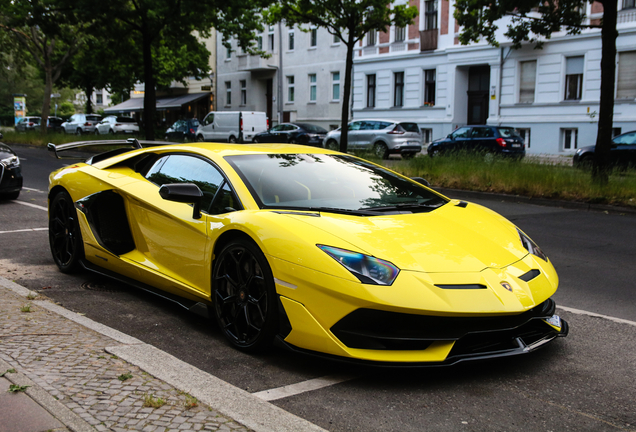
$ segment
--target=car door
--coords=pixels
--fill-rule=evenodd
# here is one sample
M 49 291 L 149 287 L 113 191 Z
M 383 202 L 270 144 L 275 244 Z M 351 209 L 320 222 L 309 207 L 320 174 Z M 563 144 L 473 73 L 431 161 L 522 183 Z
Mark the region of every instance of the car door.
M 277 125 L 273 127 L 270 130 L 260 138 L 260 141 L 266 143 L 270 143 L 281 142 L 281 136 L 282 130 L 284 125 Z
M 496 152 L 496 142 L 493 128 L 485 126 L 483 127 L 473 127 L 470 136 L 470 140 L 466 141 L 464 149 L 471 152 Z
M 610 154 L 611 162 L 612 164 L 624 166 L 630 165 L 636 165 L 636 131 L 620 135 L 614 138 L 612 142 L 612 146 Z
M 471 127 L 460 127 L 453 132 L 449 136 L 448 149 L 452 151 L 459 151 L 466 150 L 470 148 L 470 144 L 471 136 L 470 138 L 471 131 Z
M 130 224 L 137 250 L 128 257 L 153 272 L 165 275 L 164 289 L 174 291 L 174 281 L 183 284 L 180 288 L 197 294 L 209 294 L 210 287 L 211 243 L 208 236 L 208 225 L 216 221 L 216 217 L 209 218 L 208 213 L 219 187 L 223 186 L 225 179 L 217 168 L 209 161 L 195 155 L 181 154 L 168 154 L 160 157 L 145 174 L 146 180 L 122 186 L 123 190 L 129 192 L 128 200 L 130 204 Z M 201 205 L 202 217 L 195 219 L 193 205 L 165 200 L 158 194 L 160 186 L 172 183 L 195 183 L 203 193 Z
M 348 124 L 348 148 L 358 148 L 359 143 L 360 139 L 360 135 L 364 132 L 360 129 L 363 127 L 363 121 L 355 121 Z
M 207 141 L 212 139 L 213 135 L 214 121 L 215 117 L 215 113 L 211 112 L 204 118 L 200 125 L 198 129 L 198 134 L 203 135 L 203 140 Z

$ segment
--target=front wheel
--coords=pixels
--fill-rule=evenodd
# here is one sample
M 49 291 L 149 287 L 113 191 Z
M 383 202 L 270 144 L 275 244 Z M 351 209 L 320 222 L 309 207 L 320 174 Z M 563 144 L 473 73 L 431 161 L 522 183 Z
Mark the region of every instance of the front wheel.
M 198 140 L 196 141 L 203 142 L 204 140 L 204 139 L 203 135 L 199 134 L 200 135 L 197 135 L 196 139 Z
M 247 352 L 261 351 L 271 346 L 277 330 L 276 294 L 272 272 L 264 255 L 258 247 L 250 240 L 239 238 L 232 241 L 223 248 L 214 262 L 212 283 L 213 287 L 214 314 L 219 326 L 227 340 L 237 349 Z
M 59 269 L 64 273 L 71 273 L 77 271 L 80 266 L 80 261 L 84 256 L 82 239 L 76 211 L 71 196 L 65 191 L 57 194 L 53 199 L 50 207 L 49 226 L 49 238 L 50 248 L 55 262 Z

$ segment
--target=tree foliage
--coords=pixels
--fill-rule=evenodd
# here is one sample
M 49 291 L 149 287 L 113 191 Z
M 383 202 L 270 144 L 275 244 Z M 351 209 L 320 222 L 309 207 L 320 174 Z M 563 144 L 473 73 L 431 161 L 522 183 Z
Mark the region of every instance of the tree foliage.
M 611 148 L 611 137 L 613 122 L 615 75 L 616 40 L 618 33 L 616 29 L 617 13 L 617 0 L 595 0 L 603 5 L 603 14 L 602 25 L 586 25 L 584 12 L 587 0 L 547 0 L 540 2 L 533 0 L 456 0 L 454 17 L 462 28 L 459 37 L 461 44 L 468 44 L 484 38 L 493 46 L 500 46 L 497 38 L 498 24 L 503 17 L 510 17 L 504 36 L 508 38 L 514 48 L 519 48 L 525 42 L 535 44 L 535 48 L 541 48 L 545 40 L 550 39 L 555 32 L 562 32 L 571 35 L 580 33 L 583 28 L 601 28 L 602 49 L 601 70 L 601 89 L 598 130 L 592 177 L 597 183 L 608 183 L 609 155 Z
M 174 80 L 182 80 L 188 76 L 204 77 L 209 73 L 209 53 L 202 42 L 194 34 L 208 38 L 213 27 L 225 34 L 233 35 L 244 48 L 250 45 L 254 30 L 262 28 L 257 14 L 271 0 L 235 0 L 231 2 L 219 0 L 113 0 L 106 2 L 95 2 L 91 0 L 65 0 L 77 6 L 86 17 L 99 17 L 93 29 L 93 35 L 103 35 L 107 40 L 115 41 L 114 45 L 120 55 L 132 54 L 133 76 L 145 84 L 144 105 L 144 118 L 146 139 L 154 139 L 154 127 L 156 116 L 156 86 L 167 85 Z M 126 48 L 120 46 L 121 41 L 127 41 Z
M 46 124 L 50 109 L 50 98 L 53 86 L 60 76 L 64 66 L 72 57 L 83 42 L 83 32 L 87 24 L 78 21 L 73 9 L 62 7 L 57 0 L 0 0 L 0 29 L 5 31 L 32 56 L 36 65 L 43 71 L 45 83 L 41 115 L 43 124 Z M 41 134 L 47 134 L 47 128 L 41 128 Z
M 353 54 L 355 46 L 367 33 L 373 30 L 385 32 L 392 25 L 403 27 L 412 22 L 417 13 L 417 8 L 403 4 L 395 5 L 395 0 L 280 0 L 263 13 L 266 21 L 273 24 L 284 20 L 287 26 L 308 24 L 324 28 L 331 34 L 339 38 L 347 47 L 347 55 L 345 65 L 345 71 L 344 92 L 342 96 L 341 135 L 340 150 L 346 153 L 348 142 L 347 126 L 349 117 L 349 105 L 351 89 Z

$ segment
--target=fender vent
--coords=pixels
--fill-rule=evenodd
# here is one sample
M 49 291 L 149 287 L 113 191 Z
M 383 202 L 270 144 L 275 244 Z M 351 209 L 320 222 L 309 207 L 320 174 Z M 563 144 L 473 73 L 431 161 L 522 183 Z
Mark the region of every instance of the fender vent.
M 520 276 L 519 275 L 519 279 L 524 280 L 522 281 L 528 282 L 533 279 L 540 275 L 541 273 L 539 270 L 535 269 L 534 269 Z

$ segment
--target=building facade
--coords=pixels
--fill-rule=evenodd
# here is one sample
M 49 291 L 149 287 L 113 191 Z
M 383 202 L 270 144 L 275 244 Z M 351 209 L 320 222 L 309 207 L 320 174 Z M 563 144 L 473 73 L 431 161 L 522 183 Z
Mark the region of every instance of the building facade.
M 217 111 L 261 111 L 267 114 L 270 126 L 284 122 L 309 122 L 331 130 L 340 126 L 346 52 L 346 45 L 322 28 L 307 28 L 304 32 L 298 27 L 289 28 L 280 23 L 266 28 L 256 39 L 257 47 L 268 54 L 268 58 L 247 54 L 238 48 L 236 40 L 228 40 L 232 48 L 225 48 L 221 34 L 217 36 Z
M 464 46 L 458 43 L 459 28 L 454 19 L 454 2 L 444 0 L 409 0 L 420 11 L 415 23 L 404 28 L 392 28 L 386 33 L 369 33 L 361 43 L 354 58 L 353 119 L 382 118 L 415 121 L 421 126 L 427 142 L 444 137 L 458 127 L 469 124 L 513 125 L 525 138 L 528 153 L 568 154 L 583 146 L 596 144 L 600 95 L 600 78 L 601 40 L 600 29 L 589 29 L 576 36 L 556 34 L 539 50 L 528 44 L 517 50 L 512 48 L 503 35 L 507 25 L 505 20 L 498 24 L 500 48 L 481 43 Z M 616 98 L 614 114 L 615 134 L 636 129 L 636 11 L 633 0 L 620 0 L 618 21 Z M 602 4 L 587 4 L 586 17 L 596 23 L 602 18 Z

